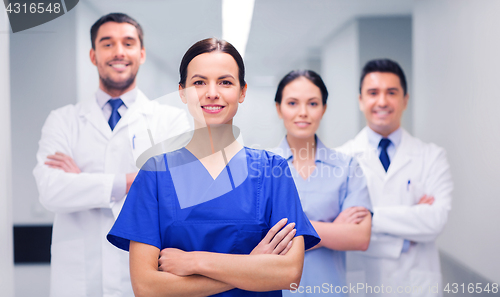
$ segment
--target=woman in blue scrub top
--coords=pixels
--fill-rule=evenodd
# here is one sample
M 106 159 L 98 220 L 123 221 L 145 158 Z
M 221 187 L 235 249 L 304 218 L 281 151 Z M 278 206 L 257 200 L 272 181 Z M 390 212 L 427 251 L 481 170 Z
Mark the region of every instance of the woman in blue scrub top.
M 281 289 L 290 289 L 290 284 L 299 282 L 302 270 L 304 250 L 312 247 L 319 242 L 319 238 L 302 210 L 298 194 L 287 163 L 282 157 L 262 150 L 254 150 L 242 146 L 234 139 L 232 122 L 239 104 L 243 102 L 247 88 L 244 78 L 244 67 L 242 58 L 232 45 L 224 41 L 211 38 L 197 42 L 185 53 L 180 66 L 179 94 L 194 119 L 195 127 L 191 141 L 184 148 L 149 159 L 138 174 L 131 188 L 119 217 L 108 235 L 108 240 L 116 246 L 130 252 L 130 264 L 132 285 L 136 296 L 209 296 L 281 296 Z M 274 225 L 280 222 L 285 218 L 294 224 L 295 235 L 286 254 L 263 254 L 254 249 Z
M 371 205 L 365 179 L 356 160 L 326 147 L 315 134 L 326 109 L 328 92 L 320 76 L 312 71 L 292 71 L 281 80 L 275 97 L 276 107 L 279 117 L 283 120 L 287 133 L 280 145 L 275 151 L 287 160 L 298 190 L 303 209 L 321 238 L 320 244 L 305 253 L 304 268 L 300 286 L 295 286 L 289 291 L 284 291 L 284 296 L 322 296 L 326 293 L 343 296 L 342 291 L 346 292 L 345 269 L 345 250 L 366 250 L 369 244 L 371 231 Z

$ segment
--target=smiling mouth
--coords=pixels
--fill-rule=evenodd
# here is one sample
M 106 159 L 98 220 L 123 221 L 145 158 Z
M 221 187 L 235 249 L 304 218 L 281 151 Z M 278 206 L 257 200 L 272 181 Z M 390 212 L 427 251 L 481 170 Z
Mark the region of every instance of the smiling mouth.
M 296 125 L 300 127 L 306 127 L 310 125 L 312 123 L 306 122 L 295 122 Z
M 221 112 L 222 110 L 225 106 L 215 105 L 205 105 L 207 106 L 202 106 L 200 107 L 204 110 L 203 111 L 209 114 L 215 114 Z
M 375 114 L 381 116 L 386 116 L 390 114 L 392 112 L 385 110 L 382 110 L 378 111 L 374 111 Z
M 116 70 L 121 71 L 126 69 L 130 64 L 128 63 L 111 63 L 113 64 L 109 64 L 109 66 Z

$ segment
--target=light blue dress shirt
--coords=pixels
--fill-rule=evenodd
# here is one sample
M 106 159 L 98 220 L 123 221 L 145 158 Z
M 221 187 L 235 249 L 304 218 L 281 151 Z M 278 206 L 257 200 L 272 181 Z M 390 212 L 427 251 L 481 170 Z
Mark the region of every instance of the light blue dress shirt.
M 362 206 L 372 211 L 371 204 L 364 174 L 355 159 L 326 147 L 317 137 L 315 160 L 316 167 L 306 181 L 301 177 L 293 165 L 293 155 L 285 137 L 279 147 L 272 151 L 282 156 L 287 160 L 299 194 L 303 209 L 309 219 L 314 221 L 333 222 L 340 212 L 350 207 L 357 206 Z M 335 288 L 345 286 L 345 276 L 346 272 L 345 265 L 345 252 L 333 250 L 324 247 L 305 252 L 303 272 L 300 287 L 296 286 L 295 292 L 286 290 L 282 292 L 284 296 L 324 296 L 326 292 L 331 293 L 336 296 L 344 296 L 344 294 L 335 294 Z M 307 292 L 308 288 L 314 291 L 316 285 L 316 294 Z
M 387 137 L 391 142 L 391 143 L 387 148 L 387 153 L 389 157 L 390 160 L 392 160 L 401 142 L 402 136 L 402 130 L 403 129 L 399 128 L 397 130 L 392 133 Z M 367 132 L 368 139 L 369 143 L 373 148 L 377 148 L 378 155 L 380 155 L 381 149 L 379 146 L 380 141 L 383 137 L 383 136 L 377 133 L 368 127 Z

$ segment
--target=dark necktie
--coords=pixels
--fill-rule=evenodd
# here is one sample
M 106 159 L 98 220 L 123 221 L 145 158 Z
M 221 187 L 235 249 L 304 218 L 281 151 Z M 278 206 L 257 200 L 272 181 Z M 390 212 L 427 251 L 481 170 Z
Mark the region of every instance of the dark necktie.
M 123 101 L 122 100 L 118 98 L 119 99 L 111 99 L 108 101 L 112 108 L 111 116 L 110 117 L 108 121 L 111 130 L 113 130 L 120 119 L 121 117 L 119 113 L 118 112 L 119 107 L 123 104 Z
M 381 152 L 380 153 L 379 158 L 386 172 L 387 172 L 388 168 L 390 164 L 390 160 L 388 155 L 387 152 L 387 148 L 391 143 L 391 141 L 390 140 L 386 138 L 382 138 L 379 143 L 379 147 L 381 148 Z

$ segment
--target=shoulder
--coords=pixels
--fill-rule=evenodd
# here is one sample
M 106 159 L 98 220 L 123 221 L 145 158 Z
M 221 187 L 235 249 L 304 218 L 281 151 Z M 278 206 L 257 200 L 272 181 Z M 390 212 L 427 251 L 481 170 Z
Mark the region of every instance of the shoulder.
M 49 115 L 50 118 L 54 118 L 65 119 L 65 118 L 69 119 L 76 118 L 82 107 L 80 103 L 76 103 L 78 104 L 69 104 L 51 111 Z
M 152 173 L 159 172 L 163 172 L 167 170 L 168 168 L 166 161 L 166 154 L 161 154 L 149 158 L 144 164 L 141 168 L 141 171 L 148 172 L 154 172 Z
M 366 127 L 360 131 L 353 139 L 349 140 L 342 145 L 334 149 L 337 151 L 347 155 L 352 156 L 356 155 L 365 151 L 367 147 L 368 143 L 367 134 L 366 136 L 366 131 Z
M 283 157 L 276 153 L 267 150 L 257 149 L 256 149 L 245 147 L 246 154 L 248 158 L 255 161 L 257 160 L 263 163 L 263 165 L 267 165 L 278 166 L 283 164 L 287 164 L 287 161 Z
M 430 142 L 425 142 L 418 138 L 411 135 L 405 131 L 406 141 L 408 141 L 410 145 L 413 152 L 421 155 L 425 159 L 434 159 L 440 156 L 445 156 L 446 152 L 444 148 L 437 145 L 437 144 Z
M 51 129 L 64 130 L 68 128 L 72 127 L 77 123 L 79 119 L 79 115 L 81 108 L 81 104 L 75 104 L 77 105 L 70 104 L 56 109 L 51 111 L 48 116 L 46 120 L 44 125 L 44 129 Z
M 323 147 L 324 148 L 318 148 L 316 153 L 317 157 L 316 158 L 320 160 L 324 163 L 331 166 L 344 167 L 350 166 L 355 163 L 355 158 L 351 155 L 344 152 L 340 150 Z

